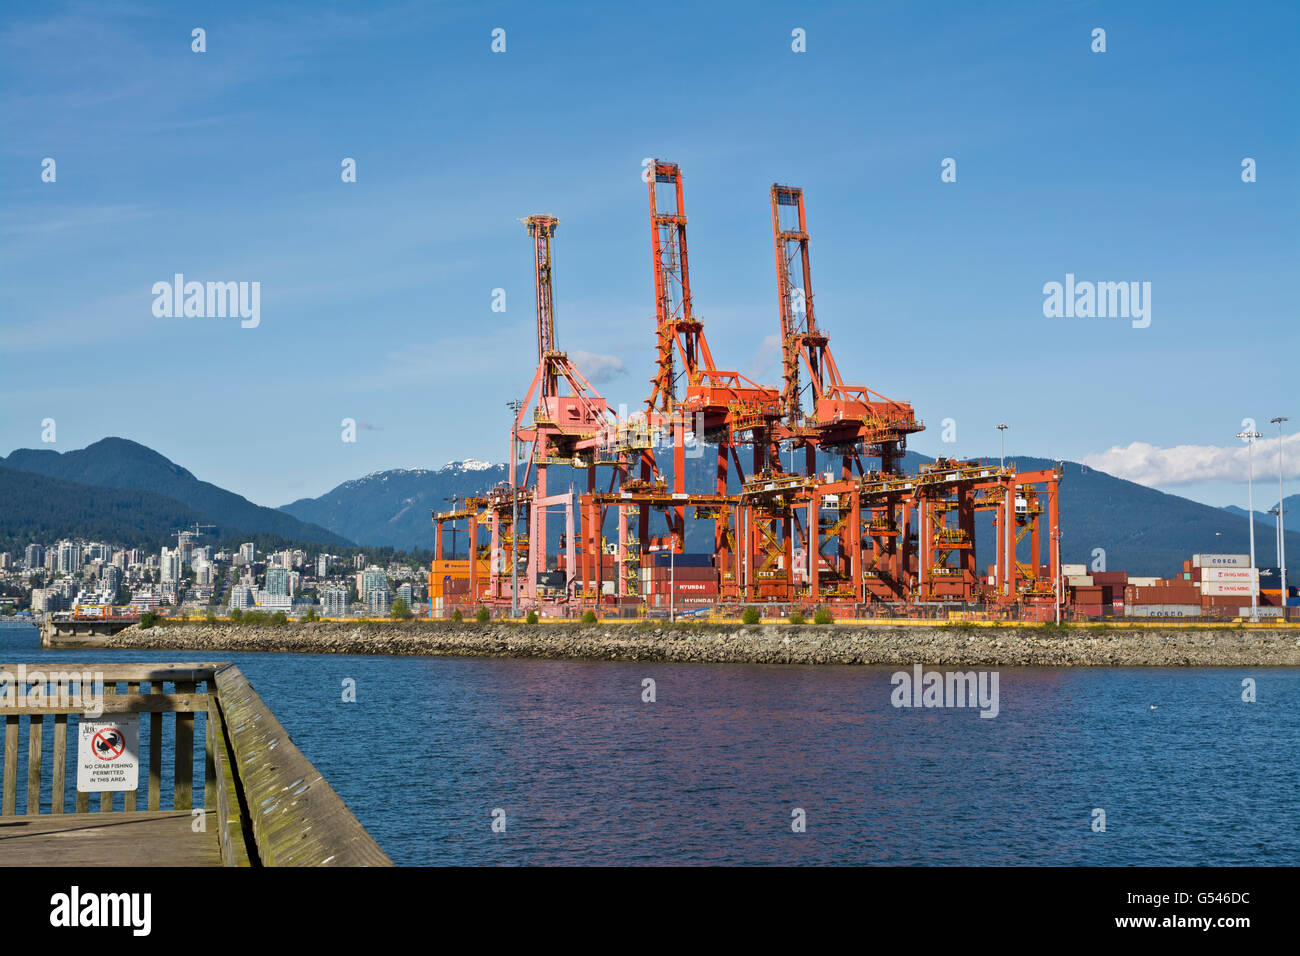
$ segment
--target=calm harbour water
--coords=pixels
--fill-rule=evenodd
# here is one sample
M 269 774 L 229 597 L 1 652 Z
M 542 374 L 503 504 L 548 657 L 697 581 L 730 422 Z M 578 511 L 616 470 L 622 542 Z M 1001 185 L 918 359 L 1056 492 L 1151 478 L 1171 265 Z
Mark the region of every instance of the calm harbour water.
M 397 864 L 907 864 L 1294 865 L 1300 862 L 1300 673 L 1293 669 L 1002 669 L 999 716 L 982 720 L 975 709 L 895 709 L 890 702 L 892 668 L 660 664 L 322 655 L 204 654 L 158 651 L 42 651 L 32 627 L 0 626 L 0 664 L 229 659 L 237 663 L 290 734 Z M 1257 703 L 1240 700 L 1244 677 L 1257 681 Z M 341 702 L 344 679 L 356 680 L 357 704 Z M 807 832 L 791 832 L 793 808 L 806 811 Z M 642 679 L 656 681 L 657 702 L 642 702 Z M 1092 832 L 1092 809 L 1105 809 L 1106 833 Z M 506 811 L 506 833 L 491 832 L 495 808 Z

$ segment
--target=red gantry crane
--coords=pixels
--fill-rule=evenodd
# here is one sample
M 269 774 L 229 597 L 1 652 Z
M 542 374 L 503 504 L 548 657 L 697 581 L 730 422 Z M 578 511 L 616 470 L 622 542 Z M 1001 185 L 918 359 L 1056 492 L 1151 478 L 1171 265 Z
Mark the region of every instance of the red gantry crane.
M 467 517 L 469 524 L 470 558 L 468 569 L 470 599 L 510 600 L 509 545 L 514 543 L 527 561 L 519 592 L 525 606 L 535 606 L 546 600 L 565 602 L 573 591 L 577 568 L 575 550 L 580 534 L 575 524 L 577 500 L 573 489 L 555 492 L 548 488 L 548 467 L 555 464 L 588 470 L 588 491 L 594 491 L 598 450 L 606 446 L 614 429 L 607 403 L 564 352 L 556 347 L 552 276 L 552 243 L 559 221 L 553 216 L 535 215 L 523 220 L 533 241 L 535 280 L 538 364 L 523 401 L 517 409 L 512 431 L 515 440 L 532 446 L 522 480 L 516 484 L 514 442 L 510 464 L 510 486 L 467 499 L 462 510 L 437 514 L 436 560 L 441 561 L 441 521 Z M 548 573 L 547 522 L 549 508 L 557 506 L 564 508 L 566 556 L 563 587 L 539 587 L 539 580 Z M 480 524 L 490 524 L 490 543 L 482 554 L 478 541 Z M 518 508 L 526 509 L 527 534 L 515 526 Z M 491 581 L 479 580 L 486 563 Z M 512 502 L 510 487 L 517 488 Z
M 524 607 L 573 610 L 613 603 L 650 608 L 675 608 L 677 582 L 647 555 L 652 542 L 676 555 L 684 550 L 686 514 L 715 521 L 712 587 L 722 602 L 768 602 L 861 610 L 881 602 L 921 613 L 925 605 L 1033 606 L 1037 614 L 1054 609 L 1059 565 L 1059 468 L 1019 474 L 1014 466 L 941 458 L 909 475 L 901 471 L 908 435 L 924 430 L 909 404 L 844 381 L 815 315 L 803 190 L 774 183 L 770 192 L 778 291 L 783 373 L 781 389 L 759 385 L 737 372 L 717 368 L 693 304 L 681 170 L 677 164 L 655 160 L 648 176 L 655 303 L 656 362 L 645 416 L 617 422 L 604 399 L 555 344 L 551 248 L 558 221 L 549 215 L 525 219 L 534 252 L 538 354 L 537 369 L 512 425 L 512 438 L 532 445 L 522 482 L 471 497 L 456 511 L 437 514 L 436 555 L 431 582 L 450 604 L 509 604 L 510 553 L 517 546 L 526 564 L 520 595 Z M 686 491 L 687 433 L 716 446 L 716 469 L 709 489 Z M 975 564 L 975 517 L 979 511 L 992 511 L 998 557 L 990 579 Z M 442 560 L 442 522 L 467 518 L 471 545 L 469 561 Z M 567 526 L 562 576 L 548 570 L 547 513 L 563 506 Z M 556 463 L 588 471 L 586 492 L 551 492 L 546 470 Z M 673 440 L 672 488 L 660 477 L 654 439 L 667 435 Z M 781 471 L 780 442 L 805 450 L 804 473 Z M 617 516 L 618 546 L 606 544 L 601 530 L 611 508 Z M 839 474 L 817 472 L 819 451 L 840 457 Z M 650 538 L 651 512 L 665 515 L 668 538 Z M 596 466 L 614 466 L 608 491 L 596 491 Z M 736 449 L 753 445 L 753 468 L 747 477 Z M 692 586 L 708 592 L 700 564 L 692 562 Z M 728 492 L 730 465 L 741 479 L 739 493 Z M 484 524 L 490 525 L 491 544 L 480 548 L 479 537 Z M 879 458 L 880 468 L 864 469 L 863 458 Z M 806 544 L 802 556 L 793 547 L 800 536 Z M 640 460 L 639 478 L 627 473 Z M 638 524 L 635 545 L 628 524 Z
M 735 449 L 738 444 L 753 444 L 755 472 L 764 467 L 771 442 L 770 429 L 780 415 L 780 396 L 776 389 L 759 385 L 737 372 L 716 367 L 701 323 L 694 311 L 686 234 L 687 221 L 681 172 L 678 164 L 655 159 L 648 178 L 656 319 L 657 353 L 656 369 L 646 406 L 652 432 L 658 434 L 666 427 L 671 431 L 673 450 L 673 494 L 677 501 L 667 515 L 674 551 L 684 550 L 685 487 L 685 434 L 689 427 L 698 443 L 706 438 L 716 444 L 717 464 L 713 494 L 726 495 L 729 456 L 743 479 L 744 473 Z M 729 513 L 725 507 L 720 511 L 709 508 L 703 513 L 715 517 L 715 547 L 722 567 L 730 550 Z M 642 451 L 641 479 L 648 482 L 657 471 L 652 449 Z M 646 509 L 640 511 L 640 538 L 643 551 L 649 541 Z

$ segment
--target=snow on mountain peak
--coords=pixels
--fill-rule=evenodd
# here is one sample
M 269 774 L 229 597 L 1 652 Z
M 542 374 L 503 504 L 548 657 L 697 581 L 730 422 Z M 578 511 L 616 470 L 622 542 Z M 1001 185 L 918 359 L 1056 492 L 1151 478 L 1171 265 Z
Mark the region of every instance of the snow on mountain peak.
M 491 469 L 497 466 L 490 462 L 470 458 L 462 461 L 453 460 L 446 463 L 439 471 L 457 470 L 462 471 L 481 471 Z

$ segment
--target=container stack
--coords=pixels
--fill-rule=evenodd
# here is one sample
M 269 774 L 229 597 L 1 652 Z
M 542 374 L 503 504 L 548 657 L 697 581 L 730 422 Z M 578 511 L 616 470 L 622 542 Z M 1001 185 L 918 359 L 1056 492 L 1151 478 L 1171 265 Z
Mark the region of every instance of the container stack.
M 1203 616 L 1233 618 L 1249 614 L 1253 599 L 1259 601 L 1259 570 L 1251 567 L 1249 554 L 1194 554 L 1190 562 L 1184 562 L 1184 573 L 1200 589 Z M 1270 611 L 1260 606 L 1259 611 L 1261 617 L 1280 616 L 1280 609 Z
M 719 596 L 719 579 L 711 554 L 675 554 L 657 552 L 650 555 L 649 565 L 641 567 L 641 589 L 650 607 L 667 609 L 671 607 L 684 610 L 715 604 Z
M 1197 618 L 1203 615 L 1202 598 L 1199 586 L 1188 572 L 1192 562 L 1184 562 L 1184 572 L 1173 578 L 1128 577 L 1126 581 L 1124 591 L 1124 614 L 1129 617 L 1172 618 Z
M 1060 570 L 1067 590 L 1069 603 L 1075 606 L 1078 613 L 1091 618 L 1101 618 L 1106 612 L 1105 589 L 1087 569 L 1084 564 L 1063 564 Z
M 1100 589 L 1100 599 L 1102 607 L 1113 614 L 1122 614 L 1125 606 L 1125 592 L 1128 581 L 1128 573 L 1124 571 L 1099 571 L 1091 575 L 1095 587 Z

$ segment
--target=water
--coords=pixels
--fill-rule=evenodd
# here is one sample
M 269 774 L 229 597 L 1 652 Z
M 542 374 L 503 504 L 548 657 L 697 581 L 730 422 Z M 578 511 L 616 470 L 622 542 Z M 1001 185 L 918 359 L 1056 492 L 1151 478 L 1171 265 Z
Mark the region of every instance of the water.
M 1300 671 L 1292 669 L 1005 669 L 1000 672 L 1000 715 L 982 720 L 976 710 L 896 709 L 889 704 L 891 668 L 664 664 L 318 655 L 41 651 L 34 628 L 0 628 L 0 663 L 230 659 L 238 664 L 296 742 L 398 864 L 907 864 L 1294 865 L 1300 861 Z M 1257 680 L 1258 703 L 1241 702 L 1242 677 Z M 341 702 L 343 679 L 356 680 L 358 703 Z M 807 833 L 790 831 L 793 808 L 806 811 Z M 657 703 L 641 702 L 644 677 L 656 680 Z M 1091 831 L 1093 808 L 1106 811 L 1106 833 Z M 506 833 L 491 832 L 492 810 L 505 810 Z

